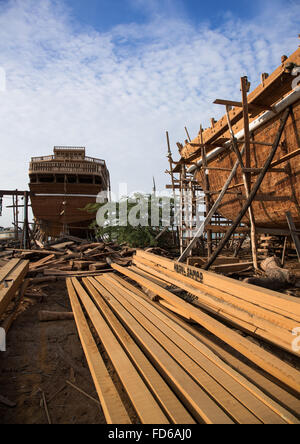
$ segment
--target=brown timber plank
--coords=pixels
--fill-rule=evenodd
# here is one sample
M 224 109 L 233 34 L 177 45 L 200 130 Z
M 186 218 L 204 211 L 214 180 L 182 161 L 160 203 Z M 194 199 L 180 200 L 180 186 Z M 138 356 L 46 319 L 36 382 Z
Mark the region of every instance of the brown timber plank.
M 72 278 L 72 282 L 99 336 L 106 351 L 109 356 L 116 371 L 134 407 L 140 419 L 143 424 L 169 424 L 169 421 L 154 398 L 130 360 L 93 302 L 82 286 L 81 286 L 76 278 Z
M 7 308 L 26 276 L 28 272 L 29 266 L 29 262 L 27 261 L 18 260 L 18 264 L 17 265 L 13 262 L 14 268 L 12 268 L 10 272 L 6 275 L 0 286 L 0 317 Z
M 101 356 L 84 315 L 71 280 L 72 279 L 67 279 L 67 286 L 70 300 L 76 323 L 81 342 L 89 367 L 102 407 L 106 420 L 108 424 L 131 424 L 131 421 L 127 413 L 119 395 L 115 387 Z

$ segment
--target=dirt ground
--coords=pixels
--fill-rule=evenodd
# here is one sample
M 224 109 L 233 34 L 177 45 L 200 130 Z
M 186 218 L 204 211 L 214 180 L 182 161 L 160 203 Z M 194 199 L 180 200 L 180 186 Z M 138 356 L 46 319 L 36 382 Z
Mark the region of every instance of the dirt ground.
M 17 404 L 13 409 L 0 404 L 0 424 L 49 424 L 42 400 L 42 390 L 45 394 L 52 424 L 106 424 L 105 420 L 100 406 L 67 384 L 68 380 L 97 400 L 98 398 L 84 355 L 78 336 L 74 320 L 43 323 L 38 321 L 38 310 L 63 311 L 71 311 L 68 297 L 66 291 L 64 282 L 56 282 L 50 289 L 43 291 L 48 295 L 42 302 L 26 300 L 27 308 L 16 320 L 8 334 L 7 341 L 7 351 L 0 354 L 0 395 Z

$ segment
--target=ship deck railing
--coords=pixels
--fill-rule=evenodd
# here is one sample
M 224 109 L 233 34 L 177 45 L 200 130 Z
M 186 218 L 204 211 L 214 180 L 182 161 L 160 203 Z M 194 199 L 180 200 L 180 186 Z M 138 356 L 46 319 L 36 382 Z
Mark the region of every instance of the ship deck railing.
M 106 171 L 106 167 L 105 162 L 103 164 L 94 162 L 96 163 L 76 162 L 61 162 L 57 161 L 53 162 L 40 162 L 36 161 L 30 163 L 29 174 L 36 173 L 47 173 L 51 174 L 55 173 L 78 174 L 100 174 Z
M 44 162 L 49 162 L 53 161 L 58 162 L 63 162 L 63 163 L 67 161 L 70 162 L 89 162 L 99 164 L 106 166 L 106 164 L 105 160 L 99 159 L 94 158 L 85 156 L 83 159 L 66 159 L 60 158 L 54 155 L 53 155 L 48 156 L 34 157 L 31 159 L 31 163 Z

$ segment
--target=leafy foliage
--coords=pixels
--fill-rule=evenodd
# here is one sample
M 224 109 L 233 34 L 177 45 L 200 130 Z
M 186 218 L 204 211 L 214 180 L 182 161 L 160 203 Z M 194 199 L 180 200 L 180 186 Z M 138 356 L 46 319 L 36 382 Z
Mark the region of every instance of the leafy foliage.
M 112 241 L 121 244 L 126 244 L 131 247 L 135 248 L 156 247 L 160 247 L 164 248 L 169 247 L 172 242 L 172 235 L 169 229 L 165 230 L 164 210 L 169 210 L 165 206 L 164 201 L 154 197 L 153 195 L 139 194 L 135 194 L 134 197 L 128 197 L 124 198 L 119 202 L 114 202 L 114 210 L 106 213 L 107 221 L 103 227 L 99 226 L 95 220 L 92 227 L 96 230 L 98 237 L 106 241 Z M 133 226 L 128 222 L 125 227 L 120 225 L 119 220 L 122 209 L 126 206 L 127 220 L 132 212 L 138 205 L 148 209 L 144 218 L 137 226 Z M 91 214 L 96 213 L 106 204 L 101 204 L 97 203 L 87 205 L 84 210 Z M 157 226 L 152 226 L 151 210 L 152 206 L 156 206 L 157 216 Z M 136 218 L 142 219 L 141 211 L 137 210 Z M 174 212 L 174 202 L 171 200 L 171 212 Z M 162 233 L 158 240 L 157 238 L 160 233 Z

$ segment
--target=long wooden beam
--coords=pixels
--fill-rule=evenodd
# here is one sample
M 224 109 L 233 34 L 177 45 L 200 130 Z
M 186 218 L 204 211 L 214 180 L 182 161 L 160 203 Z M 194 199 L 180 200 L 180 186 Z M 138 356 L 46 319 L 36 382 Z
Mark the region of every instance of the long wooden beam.
M 27 274 L 29 269 L 29 261 L 18 260 L 18 262 L 14 261 L 12 263 L 13 267 L 7 274 L 5 270 L 6 275 L 2 278 L 0 288 L 0 317 L 4 312 L 7 308 L 14 296 L 21 285 Z
M 115 386 L 109 374 L 90 330 L 77 296 L 77 295 L 70 278 L 67 281 L 67 287 L 72 308 L 81 342 L 89 367 L 102 407 L 106 420 L 108 424 L 130 424 L 132 423 Z
M 143 424 L 169 424 L 168 420 L 146 385 L 125 352 L 101 315 L 94 303 L 76 278 L 72 278 L 72 282 L 96 330 L 109 357 L 139 417 Z
M 271 326 L 283 328 L 291 333 L 294 328 L 296 323 L 300 323 L 299 319 L 296 315 L 288 317 L 278 311 L 277 312 L 265 306 L 263 302 L 259 303 L 259 302 L 254 303 L 250 302 L 245 298 L 238 297 L 218 289 L 201 283 L 194 280 L 187 276 L 183 276 L 169 270 L 156 265 L 140 257 L 135 257 L 133 262 L 139 267 L 152 274 L 160 274 L 156 277 L 168 279 L 171 283 L 179 288 L 186 289 L 187 292 L 193 291 L 193 294 L 198 295 L 198 300 L 211 300 L 211 303 L 215 303 L 222 302 L 228 304 L 228 310 L 235 309 L 241 310 L 244 314 L 251 313 L 252 323 L 259 327 L 266 328 L 269 322 Z M 261 325 L 254 324 L 256 320 L 261 321 Z

